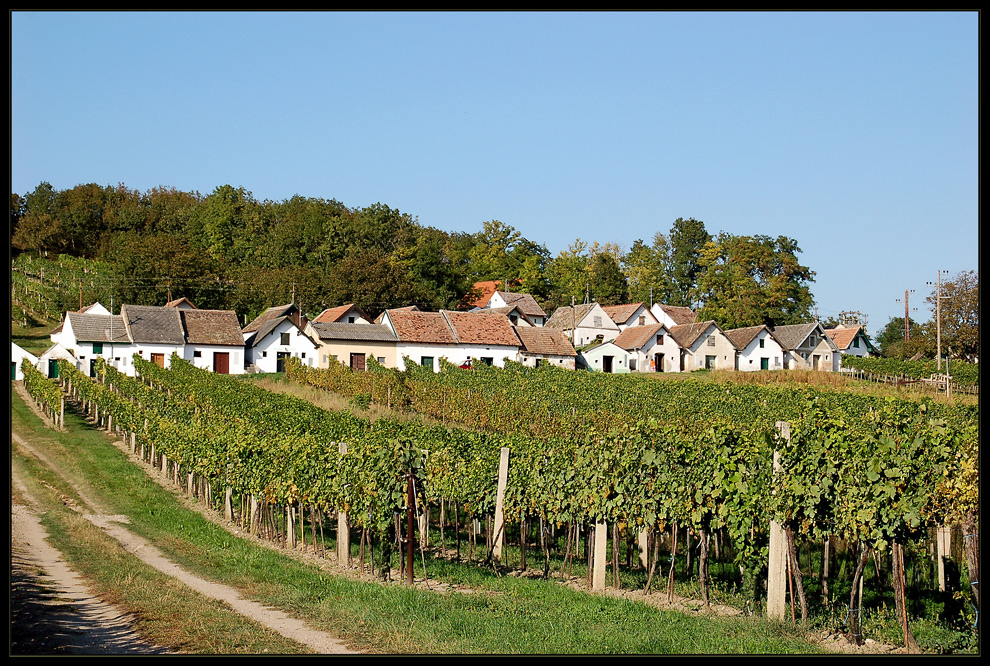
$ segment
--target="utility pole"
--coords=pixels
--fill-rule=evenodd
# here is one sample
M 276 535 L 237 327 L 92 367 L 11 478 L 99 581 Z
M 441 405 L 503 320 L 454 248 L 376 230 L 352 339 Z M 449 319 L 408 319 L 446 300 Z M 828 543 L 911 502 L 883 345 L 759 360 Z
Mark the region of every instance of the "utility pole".
M 910 337 L 910 322 L 909 293 L 913 293 L 915 290 L 905 290 L 904 302 L 905 306 L 905 311 L 904 322 L 905 330 L 904 341 L 909 343 Z M 900 303 L 900 298 L 896 300 Z
M 943 298 L 948 298 L 941 295 L 941 274 L 949 271 L 937 270 L 936 295 L 935 299 L 936 309 L 937 343 L 937 372 L 941 373 L 941 338 L 940 315 L 940 303 Z M 948 372 L 948 362 L 946 365 L 946 375 Z M 931 286 L 931 282 L 926 283 Z

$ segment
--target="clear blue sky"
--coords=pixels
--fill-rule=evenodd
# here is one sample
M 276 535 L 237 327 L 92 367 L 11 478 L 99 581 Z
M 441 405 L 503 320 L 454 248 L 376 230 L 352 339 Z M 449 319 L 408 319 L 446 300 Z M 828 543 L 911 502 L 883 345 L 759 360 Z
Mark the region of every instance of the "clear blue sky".
M 333 199 L 354 208 L 382 202 L 440 230 L 475 232 L 488 220 L 499 219 L 556 254 L 578 239 L 623 246 L 667 232 L 677 217 L 701 219 L 712 234 L 788 236 L 799 241 L 801 260 L 817 274 L 812 288 L 821 319 L 849 309 L 865 313 L 871 334 L 904 312 L 904 291 L 909 288 L 913 319 L 932 319 L 925 300 L 938 271 L 978 270 L 979 13 L 975 12 L 888 12 L 298 13 L 15 12 L 11 13 L 11 191 L 24 195 L 44 180 L 61 190 L 86 182 L 144 190 L 163 185 L 207 195 L 223 183 L 243 187 L 260 200 L 282 200 L 295 195 Z

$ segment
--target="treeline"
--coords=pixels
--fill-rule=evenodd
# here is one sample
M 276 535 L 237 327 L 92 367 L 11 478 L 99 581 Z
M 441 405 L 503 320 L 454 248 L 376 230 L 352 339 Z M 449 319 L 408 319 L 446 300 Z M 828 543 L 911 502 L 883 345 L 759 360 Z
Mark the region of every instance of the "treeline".
M 542 243 L 527 238 L 508 224 L 490 219 L 476 232 L 445 231 L 419 223 L 415 217 L 380 203 L 361 208 L 349 207 L 339 201 L 296 195 L 284 201 L 259 201 L 243 188 L 223 184 L 207 195 L 164 187 L 142 192 L 125 187 L 86 184 L 60 191 L 44 181 L 30 193 L 10 195 L 11 251 L 48 255 L 60 254 L 104 262 L 112 268 L 106 279 L 117 302 L 158 304 L 185 295 L 199 307 L 230 309 L 250 318 L 270 306 L 293 301 L 314 315 L 326 306 L 354 302 L 373 316 L 386 308 L 413 305 L 429 310 L 458 308 L 477 281 L 500 280 L 512 291 L 532 294 L 549 314 L 559 306 L 591 299 L 603 304 L 652 301 L 694 307 L 701 317 L 730 328 L 761 323 L 782 324 L 806 321 L 811 317 L 813 272 L 797 260 L 800 249 L 792 238 L 709 233 L 700 219 L 677 218 L 667 233 L 657 232 L 650 241 L 636 240 L 629 249 L 578 239 L 554 257 Z

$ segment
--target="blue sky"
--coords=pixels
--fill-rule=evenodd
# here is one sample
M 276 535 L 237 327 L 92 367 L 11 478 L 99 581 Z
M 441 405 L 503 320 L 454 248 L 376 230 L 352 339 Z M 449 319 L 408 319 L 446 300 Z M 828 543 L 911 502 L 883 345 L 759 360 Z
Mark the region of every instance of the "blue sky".
M 83 183 L 122 184 L 142 192 L 161 185 L 208 194 L 222 184 L 243 187 L 260 200 L 283 200 L 296 194 L 339 201 L 354 209 L 380 202 L 441 230 L 475 232 L 488 220 L 501 220 L 556 255 L 578 239 L 623 246 L 667 232 L 677 217 L 702 219 L 709 232 L 796 238 L 802 262 L 817 273 L 812 289 L 822 319 L 848 309 L 863 312 L 872 334 L 904 311 L 904 291 L 909 288 L 913 319 L 932 319 L 925 300 L 938 271 L 978 270 L 979 13 L 973 12 L 627 12 L 457 13 L 268 12 L 264 13 L 17 12 L 11 13 L 11 191 L 24 195 L 44 180 L 61 190 Z

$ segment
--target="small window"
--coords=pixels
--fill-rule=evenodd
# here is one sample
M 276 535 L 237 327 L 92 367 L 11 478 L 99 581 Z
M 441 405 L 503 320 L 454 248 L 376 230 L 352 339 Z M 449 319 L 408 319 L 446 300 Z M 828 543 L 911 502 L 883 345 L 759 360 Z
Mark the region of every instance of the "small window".
M 762 337 L 759 341 L 759 348 L 761 349 L 765 348 L 765 339 L 762 339 Z
M 264 350 L 261 354 L 262 357 L 265 358 L 267 357 L 267 352 L 265 351 Z
M 349 316 L 348 319 L 348 323 L 355 323 L 355 317 L 351 316 Z
M 709 347 L 714 347 L 715 345 L 715 336 L 709 336 L 707 343 Z
M 488 366 L 492 366 L 493 364 L 493 358 L 491 357 L 481 357 L 481 359 L 480 359 L 482 363 Z
M 290 343 L 290 334 L 287 332 L 283 333 L 282 332 L 280 338 L 281 336 L 280 343 L 283 345 L 289 345 Z
M 595 329 L 596 328 L 601 328 L 602 326 L 602 318 L 599 316 L 595 316 L 593 319 Z
M 640 326 L 644 326 L 645 324 L 645 315 L 640 315 L 639 318 L 638 322 Z
M 853 343 L 853 347 L 858 348 L 859 348 L 859 338 L 854 338 Z
M 423 356 L 421 359 L 420 365 L 424 367 L 428 367 L 433 370 L 434 366 L 434 361 L 433 357 Z
M 661 334 L 656 336 L 656 344 L 661 346 L 664 342 L 664 335 Z
M 385 362 L 385 357 L 377 357 L 377 362 L 380 364 L 384 364 Z
M 306 358 L 306 353 L 304 352 L 301 353 L 301 358 L 304 359 Z
M 103 352 L 103 343 L 101 342 L 94 342 L 92 346 L 93 346 L 93 353 L 96 354 L 102 354 Z
M 201 351 L 194 351 L 193 354 L 194 358 L 201 358 L 202 354 L 201 355 Z

